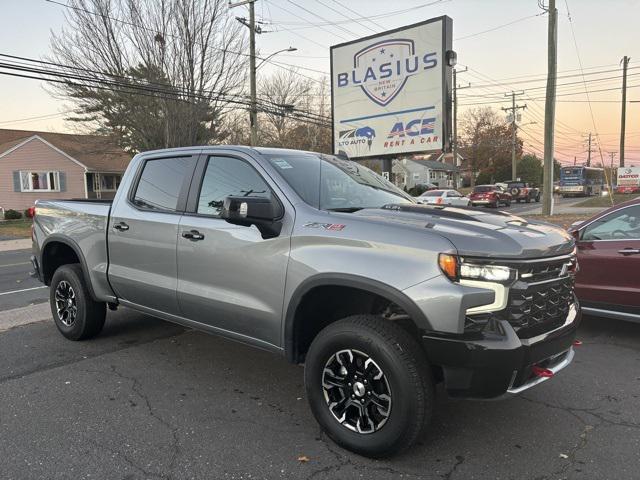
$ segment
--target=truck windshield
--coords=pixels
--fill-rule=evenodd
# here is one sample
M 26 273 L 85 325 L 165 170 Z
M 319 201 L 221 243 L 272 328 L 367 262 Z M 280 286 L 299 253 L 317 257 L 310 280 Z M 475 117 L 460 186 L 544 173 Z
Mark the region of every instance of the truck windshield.
M 263 154 L 284 179 L 307 204 L 323 210 L 344 211 L 355 211 L 365 208 L 378 208 L 389 203 L 415 203 L 413 199 L 384 178 L 371 170 L 356 162 L 329 155 L 302 152 Z

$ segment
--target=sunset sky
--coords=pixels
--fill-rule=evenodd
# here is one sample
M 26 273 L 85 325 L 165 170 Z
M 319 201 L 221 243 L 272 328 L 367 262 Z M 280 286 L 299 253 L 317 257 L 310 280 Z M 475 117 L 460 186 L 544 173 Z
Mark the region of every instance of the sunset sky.
M 522 116 L 521 135 L 525 142 L 525 150 L 541 155 L 545 92 L 547 19 L 535 0 L 459 0 L 390 2 L 374 0 L 257 0 L 256 11 L 268 32 L 257 37 L 259 51 L 262 56 L 293 45 L 299 51 L 277 55 L 282 67 L 265 66 L 264 71 L 295 65 L 300 73 L 318 78 L 329 73 L 329 45 L 442 15 L 451 16 L 454 26 L 454 49 L 458 54 L 458 69 L 469 69 L 458 76 L 459 84 L 472 87 L 459 91 L 460 111 L 480 105 L 488 105 L 497 109 L 510 103 L 505 93 L 524 90 L 517 103 L 528 105 Z M 619 150 L 621 75 L 620 61 L 625 54 L 631 57 L 628 74 L 628 101 L 640 100 L 640 0 L 562 0 L 557 2 L 559 13 L 558 58 L 558 93 L 556 133 L 556 157 L 563 163 L 583 162 L 586 157 L 586 136 L 591 131 L 594 136 L 594 164 L 601 162 L 596 137 L 608 165 L 610 152 Z M 49 53 L 50 31 L 58 31 L 64 23 L 65 7 L 42 0 L 2 0 L 3 28 L 0 32 L 0 53 L 41 59 Z M 0 128 L 9 128 L 65 132 L 73 128 L 64 122 L 63 112 L 71 106 L 63 100 L 52 97 L 42 82 L 0 76 Z M 640 165 L 640 102 L 627 104 L 626 165 Z M 357 15 L 375 17 L 371 20 L 328 25 L 334 22 L 343 22 Z M 245 7 L 236 7 L 233 15 L 246 16 Z M 585 94 L 585 86 L 589 92 L 590 105 Z

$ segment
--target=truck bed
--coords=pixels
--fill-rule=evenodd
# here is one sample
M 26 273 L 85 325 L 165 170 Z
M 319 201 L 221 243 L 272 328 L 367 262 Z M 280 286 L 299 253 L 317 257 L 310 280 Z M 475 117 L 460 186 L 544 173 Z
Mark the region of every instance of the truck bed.
M 84 254 L 84 267 L 89 276 L 96 296 L 100 298 L 111 297 L 113 293 L 107 281 L 108 256 L 107 247 L 107 229 L 112 201 L 108 200 L 96 200 L 75 199 L 71 200 L 40 200 L 36 202 L 36 215 L 34 219 L 34 243 L 44 249 L 50 242 L 61 241 L 74 247 Z

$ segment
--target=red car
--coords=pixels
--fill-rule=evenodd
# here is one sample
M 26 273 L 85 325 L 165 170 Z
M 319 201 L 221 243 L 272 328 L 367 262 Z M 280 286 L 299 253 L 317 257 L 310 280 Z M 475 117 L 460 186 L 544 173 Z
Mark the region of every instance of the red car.
M 579 270 L 576 276 L 576 292 L 584 313 L 600 316 L 640 322 L 640 199 L 635 199 L 613 207 L 570 229 L 572 235 L 576 238 Z
M 494 185 L 480 185 L 475 187 L 469 198 L 472 206 L 480 205 L 484 205 L 496 208 L 501 204 L 509 206 L 511 205 L 511 195 L 507 192 Z

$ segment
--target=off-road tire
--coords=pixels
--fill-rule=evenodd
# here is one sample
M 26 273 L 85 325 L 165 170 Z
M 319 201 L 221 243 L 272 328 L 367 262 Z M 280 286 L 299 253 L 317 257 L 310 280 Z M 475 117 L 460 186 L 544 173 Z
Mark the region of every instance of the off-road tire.
M 331 439 L 344 448 L 368 457 L 384 457 L 405 450 L 413 444 L 430 419 L 433 407 L 434 385 L 429 364 L 416 339 L 397 324 L 374 315 L 356 315 L 334 322 L 322 330 L 313 341 L 306 357 L 305 372 L 305 385 L 311 409 L 321 427 Z M 343 350 L 357 351 L 366 355 L 380 367 L 390 388 L 390 406 L 386 423 L 370 433 L 361 433 L 350 429 L 338 420 L 330 410 L 323 386 L 324 371 L 330 360 Z
M 67 264 L 58 268 L 53 275 L 50 288 L 50 303 L 53 319 L 60 333 L 68 339 L 76 341 L 88 339 L 97 335 L 103 328 L 106 315 L 106 307 L 105 303 L 94 301 L 88 290 L 80 264 Z M 58 287 L 69 286 L 73 295 L 75 306 L 75 317 L 72 321 L 59 314 L 56 293 L 59 292 Z M 64 288 L 59 291 L 69 291 L 69 288 Z

